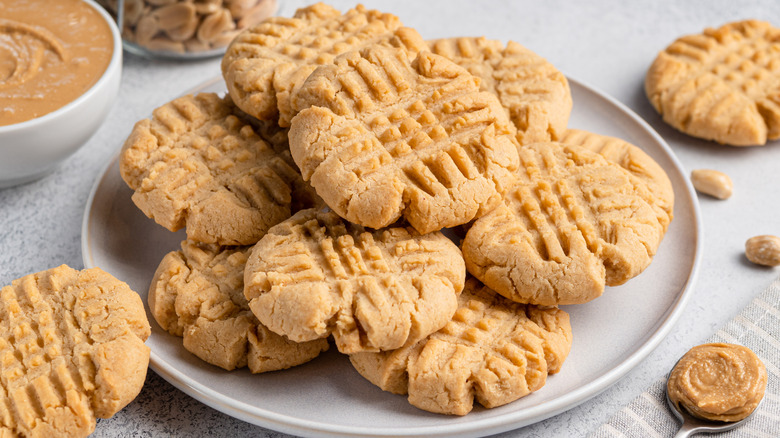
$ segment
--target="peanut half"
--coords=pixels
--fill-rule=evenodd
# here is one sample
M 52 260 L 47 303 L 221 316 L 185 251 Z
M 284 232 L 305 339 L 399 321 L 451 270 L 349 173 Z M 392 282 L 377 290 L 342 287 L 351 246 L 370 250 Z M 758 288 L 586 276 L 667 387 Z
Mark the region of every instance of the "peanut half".
M 211 43 L 217 39 L 222 33 L 235 29 L 235 23 L 232 18 L 231 13 L 226 9 L 222 9 L 206 16 L 197 31 L 197 39 L 204 43 Z
M 732 195 L 733 189 L 733 183 L 729 176 L 724 173 L 715 170 L 707 169 L 699 169 L 691 171 L 691 181 L 695 189 L 700 192 L 714 197 L 720 199 L 727 199 Z
M 761 235 L 750 238 L 746 241 L 745 248 L 745 254 L 748 260 L 756 264 L 767 266 L 776 266 L 780 265 L 780 237 L 769 235 Z
M 154 10 L 152 13 L 158 21 L 158 25 L 160 29 L 166 31 L 188 25 L 189 23 L 194 22 L 196 27 L 198 21 L 196 15 L 196 8 L 190 3 L 182 2 L 163 6 Z

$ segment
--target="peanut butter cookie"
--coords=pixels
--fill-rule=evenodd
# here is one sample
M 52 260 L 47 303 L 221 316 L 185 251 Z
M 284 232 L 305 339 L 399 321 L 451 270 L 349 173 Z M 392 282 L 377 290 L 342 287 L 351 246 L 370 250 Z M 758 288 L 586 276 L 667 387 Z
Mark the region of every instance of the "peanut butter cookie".
M 462 289 L 465 278 L 465 269 L 460 251 L 450 240 L 440 233 L 420 235 L 410 228 L 389 228 L 372 232 L 343 220 L 332 211 L 324 212 L 311 209 L 302 211 L 271 229 L 253 248 L 245 269 L 245 295 L 255 316 L 271 330 L 292 340 L 301 342 L 333 336 L 340 352 L 347 353 L 396 349 L 409 342 L 414 342 L 439 329 L 449 321 L 457 305 L 457 296 Z
M 562 310 L 515 303 L 496 294 L 473 278 L 469 278 L 459 299 L 459 306 L 452 319 L 445 327 L 416 343 L 388 352 L 351 354 L 350 360 L 360 374 L 383 390 L 398 394 L 407 394 L 411 404 L 427 411 L 446 414 L 464 415 L 471 411 L 475 399 L 484 407 L 490 408 L 507 404 L 541 388 L 546 382 L 547 375 L 559 371 L 571 348 L 572 333 L 568 314 Z
M 642 272 L 649 264 L 665 232 L 654 206 L 655 198 L 645 182 L 602 156 L 581 147 L 554 143 L 534 143 L 520 148 L 520 164 L 515 183 L 506 194 L 504 203 L 490 213 L 475 221 L 463 241 L 462 249 L 468 271 L 499 293 L 517 302 L 545 305 L 586 303 L 601 295 L 605 285 L 619 285 Z
M 224 247 L 185 241 L 181 245 L 181 250 L 168 253 L 163 259 L 156 271 L 150 287 L 148 299 L 151 312 L 161 327 L 173 335 L 183 337 L 183 344 L 186 349 L 208 363 L 230 370 L 247 366 L 254 373 L 284 369 L 307 362 L 329 348 L 327 340 L 321 339 L 304 343 L 295 343 L 266 329 L 253 315 L 243 294 L 245 264 L 251 247 Z
M 472 74 L 481 79 L 480 90 L 494 93 L 508 113 L 510 118 L 517 128 L 517 139 L 522 144 L 543 141 L 558 140 L 565 131 L 572 108 L 572 99 L 568 81 L 564 75 L 542 57 L 512 40 L 505 47 L 500 41 L 487 39 L 483 37 L 462 37 L 435 40 L 428 42 L 432 52 L 444 56 L 465 68 Z
M 649 100 L 667 123 L 679 130 L 693 136 L 735 146 L 764 145 L 768 139 L 780 139 L 780 30 L 763 21 L 748 20 L 725 24 L 718 29 L 707 28 L 703 33 L 683 36 L 659 53 L 646 75 L 645 88 Z
M 287 127 L 294 115 L 288 99 L 318 65 L 331 63 L 337 55 L 352 50 L 375 45 L 385 45 L 406 49 L 412 57 L 419 51 L 427 49 L 425 42 L 414 29 L 403 27 L 397 16 L 368 9 L 360 5 L 343 14 L 328 5 L 319 3 L 297 10 L 292 18 L 272 17 L 238 35 L 228 48 L 222 60 L 222 71 L 230 94 L 238 106 L 251 115 L 260 119 L 278 120 L 280 126 Z
M 319 67 L 307 80 L 293 100 L 293 105 L 301 111 L 293 120 L 289 135 L 291 152 L 303 175 L 332 210 L 351 222 L 374 228 L 386 227 L 403 215 L 418 232 L 425 233 L 463 224 L 490 211 L 498 204 L 517 164 L 517 143 L 514 137 L 516 131 L 494 94 L 479 91 L 478 79 L 448 59 L 428 52 L 422 52 L 410 64 L 402 51 L 379 46 L 340 55 L 331 65 Z
M 673 217 L 674 195 L 672 184 L 663 168 L 640 148 L 618 138 L 575 129 L 568 129 L 559 140 L 561 143 L 583 147 L 604 156 L 608 160 L 617 164 L 645 182 L 654 197 L 653 207 L 656 211 L 658 220 L 665 232 Z
M 246 245 L 255 243 L 269 227 L 289 217 L 294 209 L 292 202 L 308 199 L 315 203 L 317 197 L 296 196 L 297 191 L 305 192 L 307 185 L 293 166 L 258 136 L 253 127 L 240 119 L 229 97 L 221 98 L 212 92 L 178 98 L 156 109 L 152 118 L 138 122 L 123 146 L 120 161 L 121 176 L 133 191 L 132 200 L 144 213 L 169 230 L 174 231 L 186 226 L 187 238 L 201 242 L 225 245 Z
M 288 139 L 289 128 L 279 127 L 277 121 L 261 120 L 247 114 L 236 107 L 235 114 L 244 122 L 251 125 L 255 131 L 290 167 L 297 172 L 288 179 L 291 185 L 291 192 L 292 196 L 291 207 L 292 212 L 296 212 L 302 209 L 311 208 L 323 208 L 327 206 L 321 198 L 316 194 L 316 190 L 307 182 L 302 179 L 299 168 L 292 158 L 289 146 L 289 137 Z
M 138 395 L 144 383 L 149 362 L 150 350 L 144 343 L 151 333 L 141 298 L 125 284 L 97 268 L 78 271 L 63 265 L 58 267 L 20 278 L 0 290 L 0 436 L 85 437 L 95 430 L 96 418 L 109 418 L 124 407 Z

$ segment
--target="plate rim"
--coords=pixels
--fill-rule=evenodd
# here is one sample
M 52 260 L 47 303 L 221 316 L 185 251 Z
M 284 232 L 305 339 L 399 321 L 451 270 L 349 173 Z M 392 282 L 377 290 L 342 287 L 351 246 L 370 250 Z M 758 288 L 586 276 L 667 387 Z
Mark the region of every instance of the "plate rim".
M 691 206 L 695 241 L 692 264 L 686 280 L 667 314 L 653 334 L 626 358 L 591 381 L 570 392 L 538 405 L 496 416 L 443 425 L 384 428 L 329 424 L 279 413 L 260 408 L 226 396 L 185 375 L 182 371 L 169 368 L 155 350 L 150 353 L 150 368 L 169 383 L 189 396 L 227 415 L 249 423 L 286 433 L 310 436 L 340 437 L 347 436 L 413 436 L 420 435 L 444 437 L 461 436 L 479 436 L 503 432 L 539 422 L 573 408 L 605 391 L 648 357 L 668 335 L 677 323 L 692 295 L 700 268 L 702 252 L 703 230 L 700 208 L 694 189 L 680 161 L 669 145 L 646 121 L 620 101 L 594 87 L 567 75 L 570 87 L 579 87 L 615 107 L 635 122 L 659 145 L 678 173 L 683 176 L 684 190 L 675 196 L 683 195 Z M 96 194 L 111 168 L 116 165 L 121 153 L 121 148 L 100 171 L 89 193 L 82 220 L 81 239 L 82 260 L 85 268 L 94 267 L 89 240 L 90 215 Z M 190 94 L 209 87 L 222 80 L 222 76 L 216 76 L 186 91 L 182 95 Z

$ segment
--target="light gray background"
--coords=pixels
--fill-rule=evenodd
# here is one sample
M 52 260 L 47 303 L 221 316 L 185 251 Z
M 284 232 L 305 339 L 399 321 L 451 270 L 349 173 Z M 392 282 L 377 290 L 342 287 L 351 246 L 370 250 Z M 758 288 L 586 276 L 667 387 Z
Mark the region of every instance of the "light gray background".
M 701 343 L 767 286 L 780 271 L 753 266 L 743 256 L 744 241 L 755 234 L 780 234 L 780 145 L 777 141 L 761 148 L 732 148 L 693 139 L 668 128 L 653 111 L 643 94 L 644 73 L 658 52 L 679 36 L 740 19 L 759 18 L 780 26 L 780 1 L 697 0 L 489 1 L 395 1 L 365 1 L 366 6 L 396 13 L 406 25 L 414 27 L 426 38 L 479 35 L 502 40 L 515 40 L 545 57 L 563 72 L 616 98 L 648 121 L 668 142 L 686 169 L 713 168 L 726 172 L 734 179 L 735 195 L 726 202 L 700 197 L 704 232 L 704 253 L 694 294 L 682 317 L 666 340 L 641 364 L 605 392 L 575 408 L 540 423 L 501 435 L 538 437 L 585 436 L 665 372 L 691 346 Z M 86 199 L 98 173 L 117 150 L 135 122 L 145 117 L 156 107 L 219 73 L 219 59 L 185 62 L 146 60 L 126 54 L 121 92 L 104 125 L 89 142 L 54 173 L 37 182 L 0 191 L 0 285 L 8 284 L 15 278 L 64 263 L 76 268 L 83 267 L 80 248 L 81 222 Z M 286 436 L 230 418 L 184 395 L 151 372 L 139 398 L 110 420 L 100 420 L 94 436 L 204 436 L 271 437 Z M 280 0 L 280 15 L 288 16 L 309 2 Z M 330 1 L 341 10 L 354 6 L 351 1 Z

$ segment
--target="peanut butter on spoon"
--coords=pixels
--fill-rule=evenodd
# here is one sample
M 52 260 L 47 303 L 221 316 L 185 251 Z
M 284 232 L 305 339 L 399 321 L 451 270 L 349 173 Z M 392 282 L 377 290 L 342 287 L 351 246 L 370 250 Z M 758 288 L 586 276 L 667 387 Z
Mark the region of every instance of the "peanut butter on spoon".
M 683 426 L 677 437 L 687 436 L 696 432 L 712 432 L 732 429 L 753 413 L 763 398 L 767 383 L 766 367 L 751 349 L 740 345 L 721 343 L 711 343 L 697 346 L 688 351 L 677 363 L 670 374 L 667 383 L 667 400 L 678 418 L 683 420 Z

